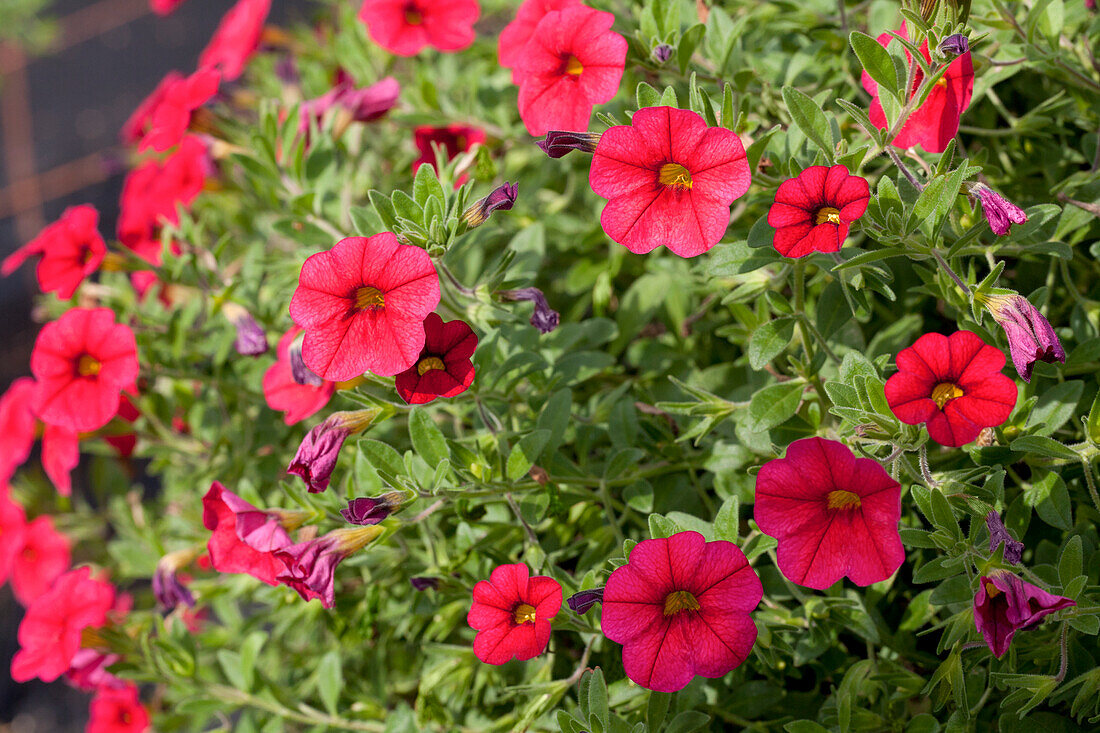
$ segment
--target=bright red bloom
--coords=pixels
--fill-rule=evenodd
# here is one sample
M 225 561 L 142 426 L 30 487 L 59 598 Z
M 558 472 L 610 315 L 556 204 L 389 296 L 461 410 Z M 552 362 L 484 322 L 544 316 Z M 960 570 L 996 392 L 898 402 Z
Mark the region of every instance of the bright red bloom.
M 11 675 L 16 682 L 25 682 L 36 677 L 45 682 L 53 681 L 68 670 L 81 645 L 81 635 L 84 628 L 104 626 L 115 599 L 115 592 L 110 583 L 92 578 L 90 568 L 84 567 L 68 572 L 58 578 L 51 588 L 30 605 L 19 627 L 18 636 L 21 647 L 11 662 Z
M 293 544 L 281 522 L 281 517 L 290 517 L 290 513 L 260 510 L 215 481 L 203 499 L 203 524 L 213 533 L 207 544 L 214 570 L 224 573 L 247 573 L 269 585 L 277 585 L 276 577 L 285 571 L 285 564 L 275 556 L 275 552 Z
M 899 371 L 887 380 L 885 387 L 887 402 L 897 418 L 907 424 L 926 423 L 930 438 L 945 446 L 958 447 L 975 440 L 983 428 L 999 426 L 1007 420 L 1016 404 L 1017 389 L 1014 381 L 1001 373 L 1006 361 L 1003 352 L 983 342 L 977 334 L 969 331 L 958 331 L 949 336 L 933 333 L 923 335 L 911 346 L 898 353 L 896 361 Z
M 291 364 L 291 350 L 293 342 L 302 329 L 297 327 L 291 327 L 280 340 L 277 349 L 277 360 L 265 373 L 263 379 L 263 389 L 266 402 L 271 409 L 284 412 L 284 422 L 288 425 L 292 425 L 316 413 L 328 403 L 335 389 L 335 383 L 316 378 L 316 385 L 309 380 L 300 384 L 294 377 Z
M 0 487 L 0 586 L 7 581 L 19 553 L 25 544 L 26 520 L 23 508 L 10 497 L 8 486 L 4 482 Z
M 154 91 L 141 102 L 124 124 L 121 130 L 121 138 L 124 143 L 131 144 L 138 143 L 146 134 L 152 126 L 154 112 L 160 104 L 169 89 L 179 81 L 185 79 L 179 71 L 170 71 L 158 84 Z M 182 0 L 167 0 L 170 2 Z M 155 3 L 159 0 L 151 0 Z
M 554 578 L 543 576 L 530 577 L 528 568 L 521 564 L 505 564 L 493 569 L 489 581 L 481 580 L 473 587 L 473 602 L 467 617 L 468 624 L 478 632 L 473 643 L 473 650 L 478 659 L 487 664 L 500 665 L 513 659 L 528 660 L 542 653 L 548 645 L 551 632 L 551 620 L 558 612 L 562 603 L 562 588 Z
M 98 689 L 90 704 L 89 717 L 86 733 L 142 733 L 149 729 L 150 721 L 149 714 L 140 702 L 138 688 L 132 683 L 128 682 L 122 687 L 102 687 Z
M 960 117 L 969 105 L 973 89 L 974 75 L 971 53 L 967 51 L 953 60 L 944 75 L 920 107 L 913 112 L 892 142 L 895 147 L 905 148 L 921 145 L 928 153 L 942 153 L 958 131 Z M 885 114 L 879 98 L 878 85 L 864 70 L 862 77 L 862 83 L 867 92 L 873 96 L 869 112 L 870 122 L 884 131 L 888 126 Z M 915 70 L 913 86 L 908 92 L 908 98 L 912 98 L 924 79 L 923 72 L 918 64 Z M 878 37 L 878 42 L 886 48 L 896 39 L 887 32 Z M 930 62 L 927 38 L 919 47 L 924 60 Z M 901 37 L 910 38 L 904 22 L 898 32 Z M 905 50 L 906 59 L 913 64 L 909 51 Z
M 768 213 L 768 224 L 776 229 L 773 246 L 782 256 L 796 258 L 815 252 L 839 252 L 848 234 L 850 224 L 861 217 L 865 211 L 870 197 L 867 179 L 851 175 L 845 165 L 830 166 L 810 166 L 795 178 L 784 181 L 777 190 L 775 200 Z
M 722 238 L 729 224 L 731 203 L 747 191 L 752 180 L 744 148 L 736 133 L 720 127 L 709 128 L 703 118 L 694 112 L 667 107 L 643 108 L 634 114 L 631 125 L 614 126 L 603 134 L 593 156 L 589 183 L 596 194 L 609 200 L 601 215 L 601 224 L 610 238 L 638 254 L 647 253 L 662 243 L 681 257 L 692 257 L 706 252 Z
M 185 0 L 150 0 L 150 7 L 153 12 L 161 16 L 166 16 L 172 13 Z
M 332 608 L 335 602 L 334 573 L 340 562 L 351 554 L 361 549 L 385 531 L 377 526 L 336 529 L 321 537 L 277 550 L 275 554 L 285 564 L 285 570 L 277 577 L 280 582 L 295 590 L 306 601 L 320 599 L 324 608 Z
M 976 628 L 983 636 L 991 652 L 999 659 L 1006 652 L 1016 631 L 1034 626 L 1044 617 L 1059 610 L 1076 605 L 1071 599 L 1051 594 L 1009 573 L 995 572 L 990 576 L 982 576 L 974 600 L 974 617 Z
M 538 24 L 547 13 L 582 4 L 578 0 L 525 0 L 518 9 L 515 17 L 501 32 L 498 45 L 498 57 L 500 65 L 504 68 L 514 68 L 522 57 L 523 50 L 531 38 Z M 513 70 L 513 83 L 518 83 L 520 76 Z
M 306 330 L 302 353 L 306 364 L 317 376 L 334 381 L 351 379 L 369 370 L 382 376 L 392 376 L 407 369 L 416 362 L 425 341 L 423 321 L 441 300 L 437 272 L 427 252 L 420 247 L 399 244 L 394 233 L 385 232 L 369 237 L 352 237 L 341 240 L 330 250 L 312 255 L 305 262 L 289 308 L 292 319 Z
M 768 461 L 757 474 L 754 518 L 762 532 L 778 539 L 777 565 L 787 578 L 798 584 L 822 590 L 846 576 L 858 585 L 864 586 L 887 579 L 899 568 L 904 559 L 904 551 L 897 528 L 900 515 L 900 487 L 878 463 L 870 459 L 858 458 L 842 443 L 815 437 L 796 441 L 788 447 L 786 458 Z
M 486 136 L 483 129 L 454 124 L 442 127 L 420 126 L 414 129 L 414 139 L 419 155 L 411 167 L 414 173 L 422 164 L 436 165 L 436 155 L 432 146 L 433 142 L 444 149 L 448 161 L 458 155 L 471 149 L 476 144 L 485 142 Z M 455 182 L 455 188 L 465 181 L 467 177 L 465 173 Z
M 531 135 L 543 135 L 552 130 L 586 131 L 595 105 L 610 101 L 618 91 L 624 69 L 628 45 L 625 37 L 610 30 L 615 16 L 581 5 L 548 12 L 539 22 L 517 60 L 513 73 L 519 84 L 518 112 Z
M 475 37 L 473 26 L 481 13 L 477 0 L 364 0 L 358 15 L 359 19 L 366 24 L 371 39 L 385 50 L 400 56 L 413 56 L 429 45 L 443 52 L 459 51 L 470 45 Z
M 0 398 L 0 484 L 6 485 L 15 470 L 26 461 L 30 454 L 35 437 L 36 423 L 32 407 L 35 391 L 35 381 L 28 377 L 22 377 L 15 380 Z
M 627 676 L 636 683 L 653 691 L 672 692 L 682 689 L 697 675 L 709 678 L 722 677 L 747 659 L 758 633 L 750 614 L 763 597 L 762 585 L 739 547 L 727 541 L 707 542 L 698 532 L 684 531 L 669 537 L 641 541 L 631 551 L 628 563 L 613 570 L 603 592 L 601 626 L 606 637 L 623 645 L 623 663 Z
M 199 69 L 219 69 L 224 81 L 233 81 L 239 77 L 248 61 L 259 45 L 264 24 L 270 9 L 271 0 L 240 0 L 224 16 L 208 44 L 199 57 Z
M 438 314 L 430 313 L 424 322 L 425 344 L 416 363 L 407 370 L 396 376 L 395 387 L 402 399 L 409 404 L 424 404 L 438 397 L 452 397 L 465 391 L 472 383 L 475 373 L 471 360 L 478 343 L 477 337 L 468 324 L 460 320 L 444 323 Z
M 31 358 L 31 369 L 37 380 L 33 409 L 43 422 L 77 431 L 95 430 L 106 424 L 118 412 L 121 390 L 134 383 L 138 375 L 138 364 L 134 334 L 127 325 L 115 323 L 113 311 L 107 308 L 88 309 L 75 308 L 68 311 L 57 320 L 44 326 L 37 338 Z
M 37 269 L 37 279 L 42 292 L 56 291 L 59 298 L 65 300 L 70 299 L 78 286 L 99 267 L 106 253 L 106 245 L 98 230 L 98 211 L 89 204 L 67 208 L 58 221 L 48 226 L 34 239 L 7 257 L 0 266 L 0 275 L 8 276 L 31 256 L 41 256 Z
M 50 515 L 42 515 L 25 525 L 23 545 L 14 559 L 11 572 L 11 585 L 17 600 L 27 608 L 48 591 L 55 580 L 71 566 L 71 543 L 68 537 L 56 530 Z
M 104 440 L 116 450 L 121 458 L 129 458 L 133 453 L 137 439 L 134 433 L 103 435 Z M 125 393 L 121 395 L 119 409 L 116 416 L 119 420 L 132 423 L 139 417 L 140 413 L 130 398 Z M 136 397 L 136 387 L 133 391 Z
M 47 424 L 44 430 L 41 447 L 43 468 L 59 493 L 65 496 L 71 496 L 71 472 L 79 464 L 79 438 L 78 433 L 67 427 Z
M 184 138 L 194 113 L 213 97 L 217 91 L 221 78 L 219 71 L 203 68 L 188 77 L 179 79 L 167 86 L 152 112 L 148 131 L 142 139 L 139 148 L 144 150 L 150 147 L 157 151 L 164 151 L 179 144 Z

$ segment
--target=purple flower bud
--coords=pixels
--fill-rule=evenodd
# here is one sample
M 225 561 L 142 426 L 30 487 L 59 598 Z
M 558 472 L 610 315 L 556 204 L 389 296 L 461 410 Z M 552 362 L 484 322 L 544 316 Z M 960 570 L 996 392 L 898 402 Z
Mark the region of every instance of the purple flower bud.
M 544 295 L 539 289 L 531 287 L 517 290 L 502 291 L 498 293 L 504 301 L 532 301 L 535 305 L 534 312 L 530 320 L 531 324 L 544 334 L 553 331 L 559 325 L 560 317 L 559 313 L 550 308 Z
M 438 588 L 440 581 L 438 578 L 430 577 L 414 577 L 410 578 L 411 585 L 418 591 L 423 591 L 429 589 L 434 589 Z
M 1019 294 L 1006 295 L 977 296 L 1004 330 L 1009 343 L 1011 357 L 1016 370 L 1025 382 L 1030 382 L 1033 366 L 1037 361 L 1066 363 L 1065 351 L 1049 322 L 1026 298 Z
M 194 597 L 190 591 L 179 579 L 177 575 L 178 570 L 190 563 L 198 554 L 195 550 L 182 550 L 165 555 L 157 564 L 152 579 L 152 589 L 158 604 L 166 611 L 171 611 L 181 603 L 190 607 L 195 605 Z
M 587 613 L 597 602 L 602 602 L 603 598 L 604 588 L 595 588 L 597 589 L 583 590 L 571 596 L 567 599 L 567 603 L 571 610 L 580 615 Z
M 601 137 L 600 133 L 585 132 L 555 131 L 548 131 L 546 139 L 536 141 L 537 146 L 550 157 L 555 159 L 560 158 L 574 150 L 589 153 L 594 152 Z
M 341 449 L 348 435 L 364 431 L 382 412 L 379 407 L 351 412 L 336 412 L 311 430 L 302 441 L 294 458 L 288 467 L 287 473 L 300 476 L 306 484 L 310 493 L 319 493 L 327 489 Z
M 992 653 L 999 658 L 1006 652 L 1016 631 L 1035 625 L 1044 617 L 1058 610 L 1077 605 L 1073 600 L 1048 593 L 1036 586 L 1008 573 L 996 571 L 989 576 L 981 576 L 978 589 L 974 599 L 974 615 L 976 628 L 983 636 Z
M 397 80 L 392 77 L 386 77 L 371 85 L 358 89 L 348 87 L 338 98 L 339 104 L 350 112 L 354 121 L 365 122 L 374 120 L 383 116 L 395 106 L 400 93 L 400 85 Z
M 995 552 L 998 545 L 1004 541 L 1004 559 L 1011 564 L 1019 564 L 1025 547 L 1023 543 L 1012 538 L 996 511 L 990 511 L 986 518 L 987 527 L 990 533 L 990 539 L 989 548 L 991 553 Z
M 302 343 L 301 339 L 296 339 L 291 345 L 288 353 L 291 372 L 292 377 L 295 383 L 302 385 L 318 387 L 322 385 L 324 381 L 310 370 L 305 364 L 302 354 Z
M 384 529 L 377 527 L 336 529 L 319 538 L 289 546 L 275 551 L 275 556 L 285 564 L 285 570 L 275 579 L 296 591 L 305 600 L 320 599 L 325 608 L 332 608 L 334 604 L 334 575 L 336 566 L 348 556 L 360 549 L 383 533 Z
M 234 345 L 238 353 L 245 356 L 256 356 L 267 353 L 269 346 L 265 331 L 250 313 L 246 312 L 235 320 L 237 335 Z
M 664 64 L 671 58 L 673 50 L 671 45 L 662 43 L 655 47 L 652 52 L 652 59 L 658 64 Z
M 400 509 L 406 497 L 403 493 L 394 491 L 385 493 L 377 497 L 361 497 L 350 500 L 346 508 L 340 510 L 341 515 L 351 524 L 362 525 L 371 525 L 380 523 L 396 510 Z
M 517 197 L 517 185 L 506 183 L 496 188 L 487 196 L 475 202 L 464 212 L 461 218 L 472 228 L 482 225 L 495 210 L 511 210 Z
M 294 57 L 290 54 L 284 54 L 277 62 L 274 69 L 277 76 L 284 83 L 290 85 L 295 85 L 299 83 L 300 77 Z
M 971 186 L 971 193 L 979 199 L 983 209 L 983 213 L 993 232 L 999 236 L 1004 236 L 1008 234 L 1012 224 L 1023 224 L 1028 220 L 1024 211 L 1014 204 L 987 186 L 979 183 Z
M 948 57 L 959 56 L 969 52 L 969 42 L 967 36 L 960 34 L 953 34 L 943 39 L 938 48 L 941 54 Z

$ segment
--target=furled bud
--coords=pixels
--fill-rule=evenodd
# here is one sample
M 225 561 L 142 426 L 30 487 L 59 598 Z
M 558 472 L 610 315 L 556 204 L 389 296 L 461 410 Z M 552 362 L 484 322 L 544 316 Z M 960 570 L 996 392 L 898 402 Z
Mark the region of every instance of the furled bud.
M 655 63 L 659 64 L 664 64 L 672 57 L 673 49 L 669 44 L 662 43 L 656 46 L 653 50 L 651 56 Z
M 462 219 L 470 229 L 484 224 L 495 210 L 510 210 L 514 205 L 517 195 L 517 185 L 506 183 L 496 188 L 487 196 L 473 203 L 462 215 Z
M 376 497 L 361 497 L 350 500 L 345 508 L 340 510 L 341 515 L 351 524 L 362 525 L 371 525 L 380 523 L 391 514 L 400 509 L 407 497 L 403 492 L 391 491 Z
M 1049 322 L 1026 298 L 1019 294 L 1006 295 L 977 295 L 978 301 L 984 305 L 1004 330 L 1009 343 L 1011 358 L 1016 369 L 1023 380 L 1029 383 L 1035 361 L 1066 363 L 1065 351 Z
M 170 553 L 162 557 L 158 562 L 152 578 L 152 589 L 158 604 L 166 611 L 171 611 L 181 603 L 191 608 L 195 603 L 193 595 L 184 583 L 178 578 L 178 571 L 194 560 L 202 550 L 202 547 L 182 550 Z
M 601 137 L 601 133 L 562 131 L 553 131 L 548 132 L 545 139 L 536 141 L 537 146 L 550 157 L 555 159 L 560 158 L 574 150 L 589 153 L 594 153 Z
M 382 412 L 382 408 L 371 408 L 350 412 L 336 412 L 311 430 L 302 441 L 296 455 L 288 467 L 287 473 L 300 476 L 307 485 L 309 492 L 318 494 L 327 488 L 341 448 L 346 438 L 350 435 L 361 432 L 372 424 Z
M 1012 224 L 1023 224 L 1028 220 L 1025 212 L 1017 206 L 989 187 L 979 183 L 971 186 L 970 190 L 971 194 L 977 197 L 982 205 L 983 213 L 993 232 L 999 236 L 1004 236 L 1008 234 Z
M 384 532 L 379 526 L 361 527 L 338 529 L 318 538 L 286 547 L 276 551 L 276 555 L 284 564 L 285 570 L 277 576 L 277 580 L 296 591 L 305 600 L 320 599 L 325 608 L 332 608 L 335 600 L 334 579 L 335 568 L 343 559 L 361 549 Z
M 416 591 L 422 591 L 430 589 L 434 589 L 438 588 L 440 581 L 438 578 L 430 577 L 418 577 L 420 576 L 410 578 L 410 582 Z
M 991 510 L 986 517 L 986 522 L 990 535 L 989 549 L 991 553 L 996 551 L 997 546 L 1004 541 L 1004 551 L 1003 556 L 1006 561 L 1012 564 L 1019 564 L 1025 547 L 1023 543 L 1012 538 L 997 512 Z
M 969 41 L 966 35 L 960 34 L 953 34 L 943 39 L 938 48 L 941 54 L 949 58 L 962 55 L 969 51 Z
M 595 588 L 597 589 L 583 590 L 569 597 L 566 601 L 571 610 L 580 615 L 587 613 L 597 602 L 602 602 L 603 598 L 604 588 Z
M 536 306 L 529 322 L 542 333 L 549 333 L 559 326 L 560 317 L 559 313 L 550 308 L 544 294 L 537 288 L 532 287 L 515 290 L 501 291 L 497 294 L 505 301 L 532 301 Z

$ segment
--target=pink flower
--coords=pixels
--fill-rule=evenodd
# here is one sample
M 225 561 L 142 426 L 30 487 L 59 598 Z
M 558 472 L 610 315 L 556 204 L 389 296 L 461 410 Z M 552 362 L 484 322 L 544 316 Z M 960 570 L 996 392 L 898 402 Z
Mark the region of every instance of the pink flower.
M 139 147 L 144 150 L 150 147 L 159 152 L 164 151 L 179 144 L 183 140 L 195 112 L 214 96 L 218 89 L 221 77 L 217 71 L 212 69 L 201 69 L 188 77 L 179 79 L 166 87 L 151 114 L 151 120 L 148 131 L 143 138 Z
M 501 32 L 498 45 L 498 57 L 501 67 L 510 69 L 516 66 L 522 58 L 524 48 L 530 40 L 539 22 L 550 12 L 570 7 L 581 5 L 580 0 L 525 0 L 518 9 L 515 17 Z M 519 83 L 518 74 L 513 70 L 513 83 Z
M 66 208 L 58 221 L 48 226 L 33 240 L 7 257 L 0 266 L 0 274 L 8 276 L 30 257 L 41 256 L 37 269 L 37 279 L 42 292 L 56 291 L 59 298 L 65 300 L 70 299 L 81 283 L 97 270 L 106 253 L 106 245 L 98 230 L 98 211 L 89 204 Z
M 203 499 L 203 524 L 212 534 L 207 546 L 214 569 L 223 573 L 246 573 L 269 585 L 277 586 L 276 577 L 285 571 L 285 565 L 274 553 L 292 544 L 286 529 L 298 526 L 305 518 L 302 513 L 260 510 L 215 481 Z
M 17 558 L 25 543 L 25 535 L 27 523 L 23 507 L 11 498 L 6 483 L 0 483 L 0 586 L 8 580 Z
M 999 659 L 1006 652 L 1016 631 L 1034 626 L 1044 617 L 1058 610 L 1077 605 L 1073 600 L 1045 592 L 1040 588 L 1009 573 L 995 572 L 990 576 L 982 576 L 974 600 L 974 616 L 976 628 L 983 636 L 991 652 Z
M 71 561 L 71 542 L 67 536 L 55 530 L 52 519 L 49 515 L 42 515 L 25 525 L 22 545 L 14 559 L 11 572 L 11 585 L 17 600 L 27 608 L 47 593 L 56 579 L 69 569 Z
M 185 77 L 177 71 L 170 71 L 158 84 L 152 93 L 141 102 L 124 124 L 121 130 L 121 138 L 124 143 L 131 144 L 138 143 L 147 133 L 152 125 L 154 112 L 164 98 L 168 90 Z M 183 0 L 168 0 L 168 2 L 178 2 Z
M 233 81 L 239 77 L 248 61 L 259 45 L 264 23 L 270 10 L 270 0 L 240 0 L 226 14 L 215 31 L 210 41 L 199 57 L 199 69 L 219 69 L 224 81 Z
M 1030 381 L 1034 364 L 1039 361 L 1050 363 L 1066 361 L 1066 353 L 1051 325 L 1038 309 L 1019 293 L 1008 295 L 976 295 L 975 299 L 987 308 L 1004 331 L 1009 344 L 1011 358 L 1018 374 L 1026 383 Z
M 29 456 L 33 445 L 37 423 L 32 408 L 36 388 L 35 381 L 28 377 L 22 377 L 15 380 L 0 397 L 0 483 L 5 486 L 17 468 L 25 462 Z
M 381 413 L 380 407 L 348 412 L 336 412 L 311 430 L 302 441 L 294 458 L 286 470 L 288 474 L 297 475 L 305 482 L 310 493 L 318 493 L 327 489 L 332 472 L 335 467 L 340 450 L 348 436 L 361 432 L 371 425 Z
M 762 600 L 763 587 L 738 546 L 726 541 L 707 542 L 698 532 L 684 531 L 670 537 L 642 541 L 631 550 L 628 563 L 613 570 L 603 592 L 601 626 L 606 637 L 623 645 L 623 663 L 627 676 L 636 683 L 653 691 L 672 692 L 682 689 L 697 675 L 709 678 L 720 678 L 741 664 L 749 655 L 758 633 L 750 614 Z
M 79 464 L 79 437 L 77 432 L 67 427 L 47 424 L 44 429 L 41 446 L 43 468 L 59 493 L 65 496 L 71 496 L 71 473 Z
M 342 560 L 361 549 L 385 531 L 377 525 L 333 530 L 320 538 L 278 549 L 275 553 L 286 569 L 277 576 L 279 581 L 298 592 L 304 600 L 320 599 L 324 608 L 333 608 L 335 600 L 334 579 L 335 568 Z
M 992 231 L 998 236 L 1005 236 L 1009 234 L 1013 224 L 1022 224 L 1028 221 L 1026 213 L 1019 207 L 1002 195 L 985 185 L 980 183 L 971 186 L 970 193 L 977 197 L 981 205 L 983 213 Z
M 475 37 L 473 26 L 481 13 L 477 0 L 364 0 L 358 18 L 365 23 L 372 40 L 386 50 L 400 56 L 414 56 L 428 45 L 444 52 L 458 51 L 470 45 Z
M 142 733 L 149 729 L 150 721 L 149 714 L 140 702 L 137 687 L 131 681 L 120 687 L 100 687 L 90 703 L 89 720 L 85 733 Z
M 563 591 L 558 581 L 546 576 L 529 576 L 529 569 L 523 564 L 505 564 L 494 569 L 488 581 L 478 581 L 473 590 L 473 603 L 467 615 L 467 623 L 477 631 L 473 645 L 473 650 L 478 659 L 487 664 L 500 665 L 513 659 L 528 660 L 542 653 L 547 647 L 551 632 L 551 621 L 561 608 Z
M 292 366 L 292 357 L 293 343 L 302 329 L 293 326 L 280 340 L 277 349 L 277 361 L 265 372 L 262 385 L 266 402 L 271 409 L 284 412 L 284 422 L 288 425 L 292 425 L 316 413 L 328 403 L 335 389 L 336 383 L 322 380 L 311 373 L 300 381 L 295 377 Z M 300 347 L 296 353 L 301 360 Z M 303 362 L 300 367 L 308 372 Z

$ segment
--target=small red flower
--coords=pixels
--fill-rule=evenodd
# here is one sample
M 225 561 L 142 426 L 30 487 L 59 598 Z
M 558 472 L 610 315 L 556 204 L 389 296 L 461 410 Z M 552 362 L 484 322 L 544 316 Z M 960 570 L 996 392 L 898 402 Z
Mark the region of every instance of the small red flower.
M 302 356 L 310 370 L 323 379 L 339 381 L 359 376 L 368 370 L 383 376 L 392 376 L 405 370 L 415 363 L 424 344 L 423 320 L 440 302 L 439 278 L 430 257 L 421 247 L 399 244 L 394 233 L 385 232 L 374 236 L 344 238 L 330 250 L 312 255 L 305 261 L 300 274 L 299 285 L 290 302 L 290 314 L 295 323 L 305 328 Z
M 86 733 L 142 733 L 149 729 L 150 721 L 149 714 L 140 702 L 137 686 L 127 681 L 123 687 L 104 686 L 98 689 L 90 704 L 89 717 Z
M 131 457 L 136 446 L 137 439 L 135 433 L 124 433 L 103 436 L 104 441 L 111 445 L 118 453 L 121 459 Z M 115 417 L 122 421 L 132 423 L 139 417 L 140 413 L 130 398 L 125 393 L 121 395 L 119 409 Z M 136 397 L 136 387 L 134 393 Z
M 609 200 L 601 215 L 601 224 L 610 238 L 638 254 L 646 253 L 663 244 L 681 257 L 693 257 L 707 251 L 721 239 L 729 225 L 731 203 L 749 189 L 751 175 L 743 146 L 737 134 L 723 128 L 709 128 L 703 118 L 694 112 L 667 107 L 644 108 L 634 114 L 631 125 L 614 126 L 603 134 L 593 156 L 589 183 L 596 194 Z
M 0 484 L 5 486 L 17 468 L 25 462 L 29 456 L 33 445 L 37 423 L 32 408 L 35 391 L 35 381 L 28 377 L 20 377 L 13 382 L 0 398 Z
M 969 105 L 973 89 L 974 75 L 971 53 L 967 51 L 953 60 L 944 75 L 920 107 L 913 112 L 892 142 L 895 147 L 905 148 L 921 145 L 928 153 L 942 153 L 958 131 L 960 117 Z M 870 122 L 880 129 L 887 129 L 887 120 L 879 98 L 878 85 L 867 73 L 862 73 L 862 83 L 867 92 L 873 96 L 869 112 Z M 925 77 L 919 64 L 915 70 L 913 86 L 908 92 L 909 99 L 913 96 Z M 897 39 L 885 32 L 876 39 L 886 48 Z M 931 61 L 926 38 L 920 48 L 924 61 Z M 904 22 L 897 33 L 903 38 L 910 39 Z M 912 63 L 910 52 L 905 50 L 907 60 Z
M 188 77 L 179 79 L 167 86 L 152 112 L 148 131 L 143 138 L 139 147 L 144 150 L 150 147 L 157 151 L 164 151 L 179 144 L 183 139 L 192 120 L 193 114 L 215 95 L 222 77 L 217 70 L 203 68 Z
M 224 16 L 208 44 L 199 57 L 199 69 L 219 69 L 224 81 L 233 81 L 239 77 L 248 61 L 259 45 L 264 24 L 270 9 L 271 0 L 240 0 Z
M 260 510 L 215 481 L 203 499 L 203 522 L 205 527 L 213 533 L 207 545 L 214 569 L 223 573 L 247 573 L 269 585 L 277 585 L 276 577 L 285 571 L 284 563 L 275 556 L 275 552 L 293 544 L 281 522 L 300 523 L 301 517 L 292 513 Z
M 438 397 L 452 397 L 463 392 L 472 384 L 475 374 L 471 359 L 479 341 L 469 325 L 460 320 L 444 323 L 439 315 L 431 313 L 424 322 L 425 344 L 416 363 L 407 370 L 396 376 L 395 387 L 402 399 L 409 404 L 424 404 Z
M 86 309 L 76 308 L 68 311 L 57 320 L 46 325 L 39 334 L 31 357 L 31 369 L 37 380 L 33 409 L 43 422 L 77 431 L 91 431 L 102 427 L 118 412 L 121 390 L 133 384 L 139 374 L 134 334 L 127 325 L 115 323 L 113 312 L 107 308 Z
M 44 429 L 41 446 L 42 454 L 41 458 L 44 470 L 59 493 L 65 496 L 71 496 L 71 472 L 79 464 L 79 438 L 78 433 L 67 427 L 47 424 Z
M 473 602 L 467 617 L 468 624 L 478 632 L 473 643 L 473 650 L 478 659 L 487 664 L 500 665 L 513 659 L 528 660 L 542 653 L 547 647 L 551 632 L 551 620 L 558 612 L 562 603 L 562 588 L 554 578 L 543 576 L 530 577 L 528 568 L 521 564 L 505 564 L 494 569 L 488 581 L 478 581 L 473 590 Z
M 66 672 L 81 646 L 81 635 L 84 628 L 104 626 L 115 599 L 115 592 L 110 583 L 92 578 L 90 568 L 83 567 L 61 575 L 49 590 L 34 601 L 27 610 L 19 627 L 18 637 L 21 648 L 12 659 L 11 675 L 16 682 L 25 682 L 36 677 L 45 682 L 51 682 Z
M 72 297 L 78 286 L 99 267 L 106 253 L 106 245 L 98 230 L 98 211 L 90 205 L 81 205 L 66 209 L 58 221 L 48 226 L 33 240 L 7 257 L 0 266 L 0 275 L 8 276 L 31 256 L 41 256 L 37 269 L 37 279 L 42 292 L 56 291 L 59 298 L 66 300 Z
M 618 91 L 623 73 L 628 45 L 624 37 L 610 30 L 615 20 L 613 15 L 580 4 L 547 13 L 538 23 L 516 62 L 513 73 L 520 86 L 518 105 L 521 118 L 530 134 L 543 135 L 552 130 L 586 131 L 595 105 L 610 101 Z
M 580 0 L 525 0 L 518 9 L 515 17 L 501 32 L 498 47 L 498 57 L 501 67 L 511 69 L 519 63 L 524 49 L 534 33 L 536 27 L 543 17 L 550 12 L 580 5 Z M 518 83 L 520 76 L 513 70 L 513 83 Z
M 900 511 L 900 487 L 878 463 L 870 459 L 858 458 L 842 443 L 815 437 L 796 441 L 788 447 L 786 458 L 768 461 L 757 474 L 754 518 L 762 532 L 778 539 L 777 564 L 787 578 L 798 584 L 821 590 L 827 588 L 846 576 L 858 585 L 864 586 L 887 579 L 899 568 L 905 557 L 898 530 Z
M 160 81 L 154 91 L 141 102 L 124 124 L 121 130 L 121 138 L 124 143 L 131 144 L 139 143 L 153 125 L 153 113 L 164 99 L 168 90 L 185 77 L 178 71 L 171 71 Z
M 428 45 L 444 52 L 458 51 L 470 45 L 475 37 L 473 26 L 481 13 L 477 0 L 364 0 L 358 15 L 359 19 L 366 24 L 371 39 L 385 50 L 400 56 L 414 56 Z
M 782 256 L 795 258 L 815 252 L 838 252 L 848 234 L 850 224 L 860 218 L 865 211 L 870 197 L 868 181 L 862 177 L 851 175 L 844 165 L 830 166 L 810 166 L 795 178 L 784 181 L 777 190 L 774 202 L 768 213 L 768 224 L 776 229 L 773 245 Z
M 414 129 L 414 139 L 419 155 L 412 165 L 413 173 L 423 164 L 436 165 L 436 156 L 432 143 L 444 148 L 447 160 L 451 160 L 461 153 L 472 149 L 475 144 L 484 143 L 486 139 L 485 132 L 479 128 L 455 124 L 442 127 L 420 126 Z M 455 183 L 456 188 L 468 178 L 464 173 Z
M 9 494 L 9 489 L 6 483 L 0 483 L 0 586 L 8 580 L 18 555 L 25 543 L 25 535 L 27 523 L 24 511 L 21 505 L 14 501 Z
M 763 596 L 762 585 L 739 547 L 727 541 L 706 542 L 699 532 L 687 531 L 669 537 L 641 541 L 631 550 L 628 563 L 613 570 L 603 592 L 601 626 L 606 637 L 623 645 L 623 663 L 627 676 L 636 683 L 653 691 L 672 692 L 682 689 L 697 675 L 709 678 L 722 677 L 747 659 L 758 633 L 750 614 Z
M 307 379 L 302 384 L 294 378 L 291 362 L 291 349 L 294 341 L 302 329 L 297 327 L 291 327 L 280 340 L 277 349 L 277 360 L 265 373 L 263 379 L 263 389 L 266 402 L 271 409 L 284 412 L 284 422 L 288 425 L 292 425 L 316 413 L 328 403 L 335 389 L 336 383 L 315 378 L 316 384 Z
M 958 331 L 949 336 L 933 333 L 923 335 L 910 347 L 899 352 L 896 360 L 899 371 L 887 380 L 885 387 L 887 402 L 897 418 L 907 424 L 926 423 L 930 438 L 945 446 L 958 447 L 975 440 L 983 428 L 999 426 L 1007 420 L 1016 404 L 1017 389 L 1014 381 L 1001 373 L 1006 361 L 1003 352 L 985 343 L 972 331 Z
M 71 542 L 67 536 L 57 531 L 49 515 L 42 515 L 25 525 L 23 544 L 13 562 L 11 574 L 11 585 L 17 600 L 26 607 L 48 592 L 54 581 L 71 566 Z

